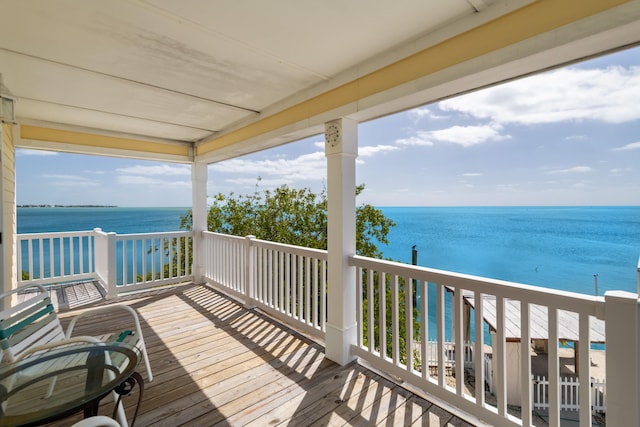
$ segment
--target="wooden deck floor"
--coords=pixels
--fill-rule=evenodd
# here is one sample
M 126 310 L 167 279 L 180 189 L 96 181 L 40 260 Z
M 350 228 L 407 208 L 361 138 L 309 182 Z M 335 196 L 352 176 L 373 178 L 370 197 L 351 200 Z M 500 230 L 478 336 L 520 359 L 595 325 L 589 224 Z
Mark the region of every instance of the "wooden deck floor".
M 254 310 L 247 310 L 232 300 L 206 286 L 184 285 L 124 297 L 119 300 L 136 308 L 140 316 L 155 378 L 153 382 L 145 384 L 143 399 L 135 426 L 256 426 L 277 425 L 308 426 L 373 425 L 470 426 L 437 406 L 356 363 L 342 367 L 325 358 L 323 347 Z M 128 415 L 132 417 L 137 395 L 125 398 Z M 113 404 L 108 397 L 101 406 L 100 413 L 111 415 Z M 86 325 L 80 332 L 91 334 L 104 321 Z M 79 309 L 60 311 L 63 323 Z M 73 418 L 55 425 L 70 425 Z M 145 377 L 142 365 L 139 370 Z

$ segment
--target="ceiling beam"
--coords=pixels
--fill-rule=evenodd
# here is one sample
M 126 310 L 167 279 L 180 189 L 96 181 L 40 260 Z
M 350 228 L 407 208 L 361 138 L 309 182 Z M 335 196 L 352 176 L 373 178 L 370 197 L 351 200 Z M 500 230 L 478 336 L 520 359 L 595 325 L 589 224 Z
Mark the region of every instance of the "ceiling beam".
M 168 143 L 148 141 L 138 139 L 105 135 L 93 133 L 68 130 L 33 125 L 21 124 L 19 128 L 19 135 L 15 142 L 16 147 L 68 152 L 84 154 L 99 154 L 123 157 L 143 158 L 150 160 L 184 162 L 193 162 L 193 149 L 191 143 Z

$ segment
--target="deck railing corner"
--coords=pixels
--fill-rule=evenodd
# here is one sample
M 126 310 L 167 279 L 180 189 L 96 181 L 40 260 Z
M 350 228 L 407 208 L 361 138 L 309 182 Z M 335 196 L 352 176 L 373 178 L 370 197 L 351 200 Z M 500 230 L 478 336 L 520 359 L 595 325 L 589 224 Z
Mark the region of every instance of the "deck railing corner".
M 245 272 L 244 277 L 245 281 L 244 286 L 244 295 L 245 299 L 244 304 L 246 308 L 250 309 L 255 307 L 254 294 L 255 293 L 253 283 L 254 285 L 255 279 L 254 268 L 252 268 L 255 262 L 255 249 L 253 243 L 257 237 L 253 235 L 245 236 Z
M 107 292 L 106 299 L 113 299 L 117 297 L 116 276 L 116 262 L 115 258 L 116 254 L 116 233 L 112 232 L 108 233 L 103 232 L 101 228 L 94 228 L 95 262 L 95 272 L 97 277 L 106 287 Z

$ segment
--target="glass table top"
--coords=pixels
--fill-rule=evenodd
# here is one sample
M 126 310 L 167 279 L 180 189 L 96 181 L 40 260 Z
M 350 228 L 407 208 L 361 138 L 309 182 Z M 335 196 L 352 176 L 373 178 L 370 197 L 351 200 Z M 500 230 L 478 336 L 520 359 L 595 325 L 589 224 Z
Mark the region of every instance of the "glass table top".
M 35 425 L 57 419 L 82 410 L 89 404 L 102 398 L 131 376 L 139 362 L 139 351 L 136 347 L 120 343 L 82 343 L 61 347 L 28 357 L 18 362 L 0 365 L 0 426 Z

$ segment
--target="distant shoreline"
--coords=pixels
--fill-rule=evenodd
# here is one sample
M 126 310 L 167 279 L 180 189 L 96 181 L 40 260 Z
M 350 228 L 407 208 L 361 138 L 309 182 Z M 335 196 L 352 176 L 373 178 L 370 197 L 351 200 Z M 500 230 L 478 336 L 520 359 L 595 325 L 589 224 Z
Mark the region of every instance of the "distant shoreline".
M 119 206 L 113 205 L 58 205 L 42 204 L 38 205 L 34 204 L 26 204 L 22 205 L 17 205 L 18 208 L 116 208 Z

